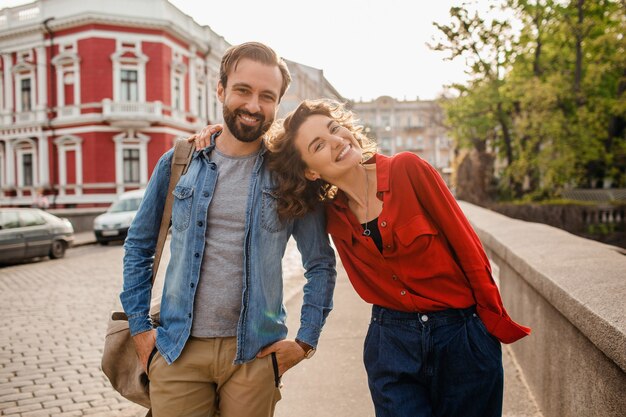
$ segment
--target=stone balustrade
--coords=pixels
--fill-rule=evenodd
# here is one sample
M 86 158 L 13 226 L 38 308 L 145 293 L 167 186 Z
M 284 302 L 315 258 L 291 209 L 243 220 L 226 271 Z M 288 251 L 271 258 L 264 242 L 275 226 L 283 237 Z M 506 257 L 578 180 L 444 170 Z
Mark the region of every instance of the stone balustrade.
M 504 303 L 509 313 L 516 321 L 533 328 L 531 335 L 511 346 L 526 381 L 545 417 L 590 417 L 622 417 L 626 409 L 626 304 L 626 256 L 620 248 L 581 238 L 551 226 L 512 219 L 489 210 L 461 201 L 461 206 L 474 226 L 488 254 L 499 271 L 499 283 Z

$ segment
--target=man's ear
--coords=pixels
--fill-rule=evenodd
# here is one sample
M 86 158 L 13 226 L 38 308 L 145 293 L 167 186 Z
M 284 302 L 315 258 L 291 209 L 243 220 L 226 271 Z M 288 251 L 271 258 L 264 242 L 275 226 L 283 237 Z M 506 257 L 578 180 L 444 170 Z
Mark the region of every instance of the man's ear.
M 225 88 L 221 82 L 222 81 L 219 81 L 217 87 L 216 94 L 218 99 L 222 104 L 224 103 L 225 89 Z
M 321 176 L 315 171 L 311 170 L 307 168 L 305 171 L 305 177 L 310 181 L 315 181 L 321 178 Z

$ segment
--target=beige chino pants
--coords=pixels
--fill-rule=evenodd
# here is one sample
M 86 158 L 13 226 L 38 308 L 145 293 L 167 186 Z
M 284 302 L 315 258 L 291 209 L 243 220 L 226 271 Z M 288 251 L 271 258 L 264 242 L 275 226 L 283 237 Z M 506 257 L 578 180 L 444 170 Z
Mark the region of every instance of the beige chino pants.
M 240 365 L 233 365 L 236 349 L 236 337 L 203 339 L 190 337 L 187 342 L 180 357 L 169 366 L 158 352 L 149 364 L 150 393 L 153 417 L 273 417 L 276 403 L 281 399 L 280 389 L 276 387 L 271 355 Z

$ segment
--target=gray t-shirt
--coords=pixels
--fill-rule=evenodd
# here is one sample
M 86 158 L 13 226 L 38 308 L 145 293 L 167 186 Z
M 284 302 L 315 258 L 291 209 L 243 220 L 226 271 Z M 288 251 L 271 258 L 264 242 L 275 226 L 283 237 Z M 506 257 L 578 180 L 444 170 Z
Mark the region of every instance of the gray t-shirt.
M 219 176 L 208 211 L 204 253 L 199 281 L 194 304 L 194 318 L 191 331 L 193 337 L 225 337 L 236 336 L 242 301 L 243 273 L 243 250 L 247 204 L 252 171 L 259 152 L 243 157 L 232 157 L 225 155 L 214 149 L 210 159 L 216 164 Z

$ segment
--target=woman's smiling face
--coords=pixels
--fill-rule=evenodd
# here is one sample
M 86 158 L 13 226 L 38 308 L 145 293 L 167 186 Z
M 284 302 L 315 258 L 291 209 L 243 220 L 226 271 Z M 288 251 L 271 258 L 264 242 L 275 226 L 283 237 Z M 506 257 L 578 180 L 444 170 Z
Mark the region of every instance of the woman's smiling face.
M 311 115 L 299 128 L 295 140 L 295 145 L 307 167 L 305 174 L 310 181 L 320 178 L 332 183 L 335 178 L 339 177 L 342 173 L 360 163 L 362 158 L 362 150 L 357 141 L 349 130 L 338 123 L 330 117 L 323 115 Z

